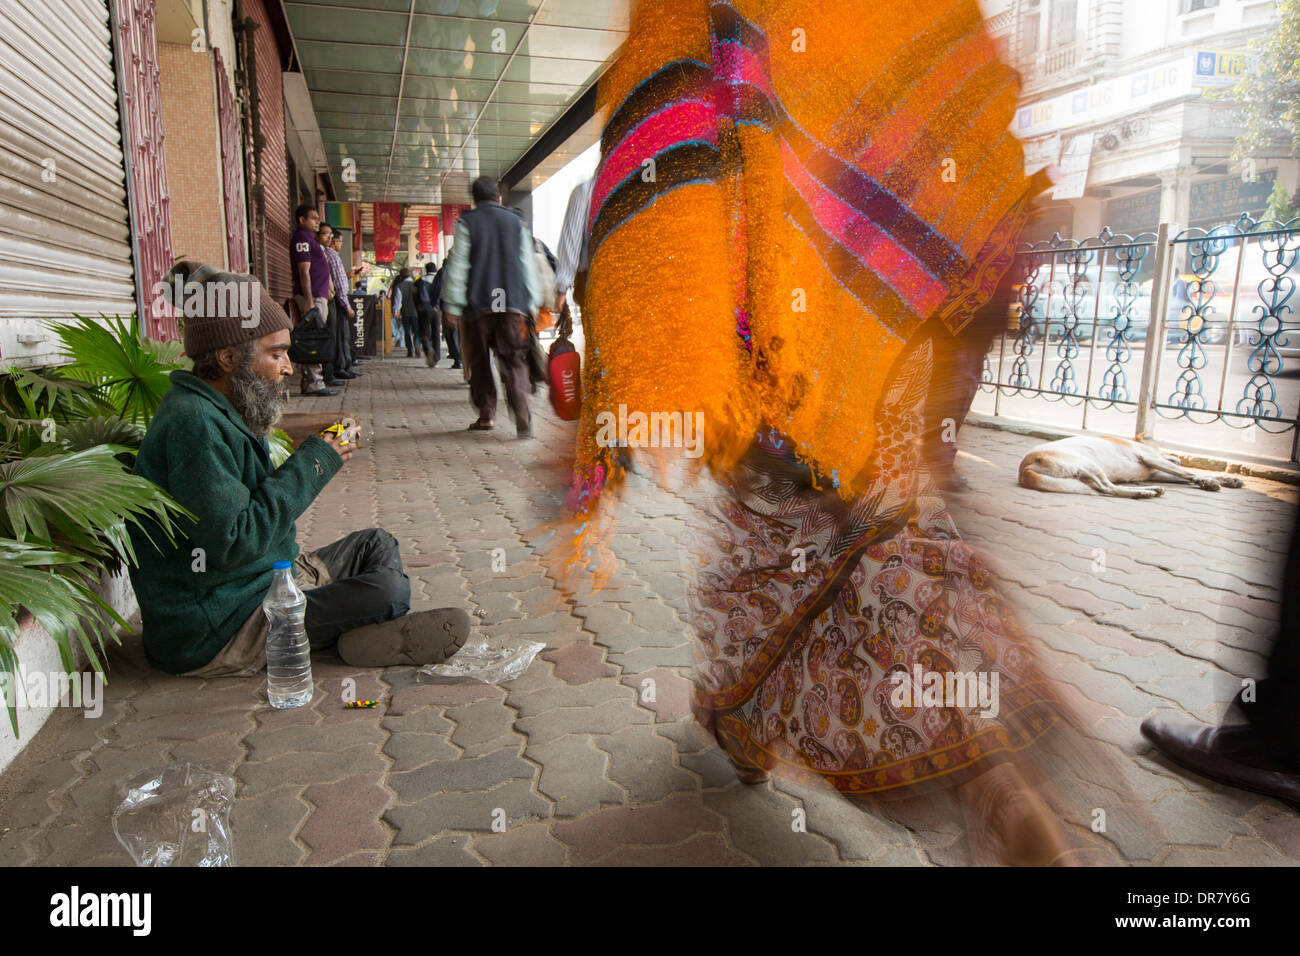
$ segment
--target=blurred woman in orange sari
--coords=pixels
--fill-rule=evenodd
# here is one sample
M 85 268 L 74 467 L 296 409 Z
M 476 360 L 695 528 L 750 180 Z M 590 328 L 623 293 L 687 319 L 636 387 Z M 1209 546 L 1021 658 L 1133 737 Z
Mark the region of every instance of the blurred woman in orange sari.
M 591 205 L 584 403 L 571 505 L 586 522 L 581 552 L 607 528 L 608 492 L 622 481 L 625 455 L 609 437 L 609 414 L 627 414 L 627 446 L 664 444 L 636 427 L 702 421 L 704 460 L 726 491 L 715 500 L 692 601 L 697 640 L 696 713 L 749 781 L 775 771 L 816 776 L 848 794 L 878 799 L 956 786 L 994 835 L 1000 859 L 1017 863 L 1072 863 L 1071 849 L 1047 804 L 1026 784 L 1022 754 L 1064 715 L 983 561 L 956 533 L 923 455 L 924 407 L 935 390 L 936 349 L 949 349 L 1007 271 L 1029 202 L 1046 183 L 1025 177 L 1023 150 L 1008 130 L 1019 94 L 1016 76 L 996 55 L 974 0 L 917 3 L 880 0 L 684 0 L 639 5 L 622 55 L 600 83 L 600 107 L 609 116 Z

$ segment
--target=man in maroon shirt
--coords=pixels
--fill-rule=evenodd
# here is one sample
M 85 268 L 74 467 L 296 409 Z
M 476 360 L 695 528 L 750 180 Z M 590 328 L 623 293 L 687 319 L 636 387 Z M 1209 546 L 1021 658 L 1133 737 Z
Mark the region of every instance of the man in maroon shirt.
M 316 208 L 308 204 L 302 204 L 294 211 L 298 227 L 291 238 L 290 251 L 294 284 L 294 295 L 302 316 L 315 307 L 323 321 L 327 320 L 331 282 L 329 265 L 323 248 L 316 239 L 320 224 L 320 215 Z M 338 391 L 326 388 L 321 364 L 302 365 L 301 394 L 315 396 L 337 395 Z

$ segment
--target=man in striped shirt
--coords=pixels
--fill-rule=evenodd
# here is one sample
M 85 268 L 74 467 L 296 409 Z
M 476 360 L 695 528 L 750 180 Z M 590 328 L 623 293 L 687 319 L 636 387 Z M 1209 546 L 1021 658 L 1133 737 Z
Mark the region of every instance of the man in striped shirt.
M 332 283 L 330 306 L 333 327 L 336 331 L 334 373 L 337 379 L 351 379 L 360 377 L 362 373 L 354 369 L 350 346 L 352 321 L 356 315 L 347 297 L 348 287 L 347 276 L 338 250 L 341 246 L 341 233 L 332 229 L 328 224 L 322 223 L 319 239 L 322 245 L 329 265 Z
M 571 288 L 575 302 L 580 308 L 588 263 L 588 235 L 587 224 L 590 204 L 595 181 L 594 176 L 576 187 L 570 196 L 562 228 L 557 255 L 556 279 L 557 307 L 562 310 Z

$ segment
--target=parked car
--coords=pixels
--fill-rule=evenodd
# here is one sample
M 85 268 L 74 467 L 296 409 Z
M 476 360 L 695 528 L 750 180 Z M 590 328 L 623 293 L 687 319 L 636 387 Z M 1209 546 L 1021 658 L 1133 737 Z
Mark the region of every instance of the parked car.
M 1200 341 L 1204 344 L 1219 344 L 1226 340 L 1228 313 L 1226 304 L 1216 295 L 1199 316 L 1194 314 L 1189 296 L 1188 282 L 1197 279 L 1194 274 L 1181 274 L 1175 278 L 1171 291 L 1165 326 L 1165 344 L 1181 345 L 1186 343 L 1192 331 L 1201 330 Z M 1141 285 L 1138 306 L 1146 315 L 1150 316 L 1153 280 L 1148 280 Z

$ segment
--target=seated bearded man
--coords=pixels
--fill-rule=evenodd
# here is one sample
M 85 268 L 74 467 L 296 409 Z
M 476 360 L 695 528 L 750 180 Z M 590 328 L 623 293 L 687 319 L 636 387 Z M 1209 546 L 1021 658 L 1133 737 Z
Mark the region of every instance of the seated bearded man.
M 335 645 L 344 661 L 355 666 L 421 665 L 442 662 L 462 646 L 469 633 L 469 616 L 461 609 L 446 608 L 409 614 L 410 587 L 394 536 L 376 527 L 355 532 L 316 551 L 300 554 L 294 523 L 351 456 L 353 448 L 331 433 L 308 438 L 278 469 L 272 467 L 266 435 L 280 417 L 284 400 L 281 383 L 294 372 L 288 354 L 291 322 L 253 277 L 221 272 L 184 261 L 167 278 L 169 289 L 184 290 L 184 347 L 193 362 L 193 372 L 178 371 L 148 429 L 134 471 L 162 487 L 198 519 L 192 526 L 183 518 L 175 547 L 153 527 L 148 534 L 133 531 L 139 566 L 129 572 L 142 612 L 144 649 L 152 665 L 171 673 L 202 677 L 254 674 L 265 668 L 268 624 L 260 605 L 271 584 L 273 563 L 289 559 L 306 598 L 305 628 L 313 651 Z

